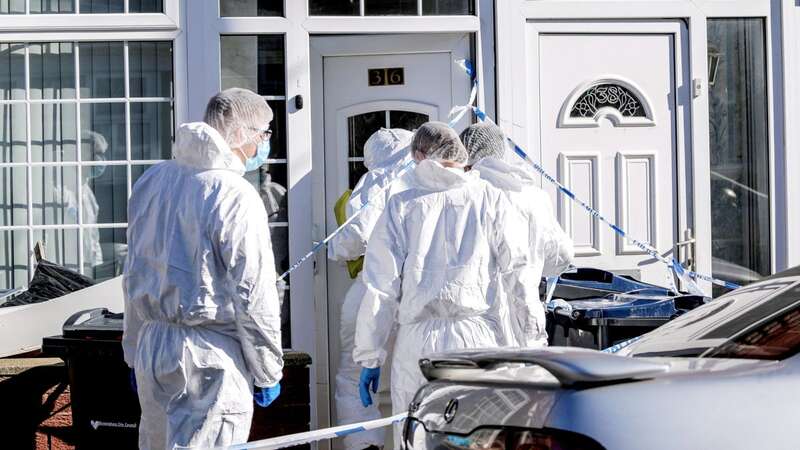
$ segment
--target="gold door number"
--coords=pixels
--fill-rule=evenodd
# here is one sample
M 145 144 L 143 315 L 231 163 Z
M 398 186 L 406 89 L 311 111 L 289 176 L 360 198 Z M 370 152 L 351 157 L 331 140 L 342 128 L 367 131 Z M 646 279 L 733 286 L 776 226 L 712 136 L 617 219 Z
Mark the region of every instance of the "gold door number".
M 368 69 L 368 74 L 369 86 L 379 86 L 404 85 L 404 68 L 400 67 L 401 68 L 390 68 Z

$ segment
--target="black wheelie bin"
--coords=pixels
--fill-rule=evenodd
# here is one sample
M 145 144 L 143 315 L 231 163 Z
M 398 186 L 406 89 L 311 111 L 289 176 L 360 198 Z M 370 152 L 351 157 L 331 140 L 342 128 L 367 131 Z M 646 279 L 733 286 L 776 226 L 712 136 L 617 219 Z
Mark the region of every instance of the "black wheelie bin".
M 601 350 L 649 332 L 680 315 L 705 303 L 709 298 L 701 296 L 677 293 L 669 289 L 637 280 L 631 277 L 617 275 L 604 270 L 583 268 L 559 277 L 551 299 L 546 305 L 548 339 L 549 345 L 564 346 L 574 346 Z M 546 299 L 546 284 L 544 280 L 540 286 L 541 299 Z

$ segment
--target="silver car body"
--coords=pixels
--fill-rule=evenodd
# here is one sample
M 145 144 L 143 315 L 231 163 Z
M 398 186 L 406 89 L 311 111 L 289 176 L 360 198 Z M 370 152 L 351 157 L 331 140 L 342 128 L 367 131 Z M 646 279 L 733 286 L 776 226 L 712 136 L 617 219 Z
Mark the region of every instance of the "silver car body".
M 800 428 L 800 353 L 782 360 L 708 357 L 711 350 L 719 347 L 772 314 L 800 305 L 800 270 L 794 269 L 715 300 L 650 333 L 618 354 L 563 347 L 525 351 L 478 351 L 434 356 L 421 362 L 421 368 L 431 382 L 420 390 L 411 406 L 410 417 L 430 432 L 465 436 L 482 427 L 517 427 L 526 429 L 567 431 L 589 437 L 606 449 L 798 449 L 800 440 L 795 434 Z M 411 439 L 413 449 L 425 447 L 423 441 Z M 791 333 L 800 333 L 800 326 L 793 326 Z

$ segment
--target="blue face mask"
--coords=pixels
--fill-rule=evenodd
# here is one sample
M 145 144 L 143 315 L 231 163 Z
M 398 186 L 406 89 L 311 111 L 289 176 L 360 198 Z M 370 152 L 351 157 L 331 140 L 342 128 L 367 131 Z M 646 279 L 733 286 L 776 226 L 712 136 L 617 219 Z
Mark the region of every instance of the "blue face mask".
M 105 164 L 101 166 L 92 166 L 90 167 L 89 178 L 97 178 L 101 177 L 104 173 L 106 169 L 106 168 Z
M 247 159 L 245 165 L 246 173 L 257 169 L 267 162 L 269 156 L 270 150 L 270 142 L 267 140 L 263 141 L 258 145 L 256 154 L 252 157 Z

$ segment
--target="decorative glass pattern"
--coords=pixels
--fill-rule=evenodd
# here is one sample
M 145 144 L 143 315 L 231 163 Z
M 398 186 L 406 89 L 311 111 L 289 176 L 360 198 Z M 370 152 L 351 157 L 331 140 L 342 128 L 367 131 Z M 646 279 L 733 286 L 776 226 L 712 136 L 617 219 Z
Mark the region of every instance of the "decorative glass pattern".
M 361 178 L 368 170 L 364 164 L 364 145 L 370 136 L 381 128 L 402 128 L 411 131 L 415 130 L 422 124 L 430 120 L 428 115 L 409 111 L 390 110 L 379 110 L 348 117 L 348 154 L 349 186 L 352 190 Z
M 593 118 L 599 109 L 606 107 L 610 107 L 618 110 L 623 117 L 648 117 L 642 103 L 633 92 L 623 86 L 615 84 L 599 84 L 589 89 L 581 95 L 575 103 L 570 112 L 570 117 L 585 118 Z

